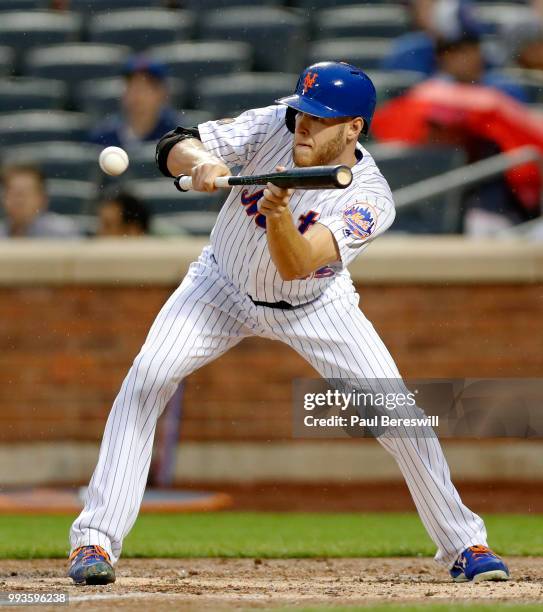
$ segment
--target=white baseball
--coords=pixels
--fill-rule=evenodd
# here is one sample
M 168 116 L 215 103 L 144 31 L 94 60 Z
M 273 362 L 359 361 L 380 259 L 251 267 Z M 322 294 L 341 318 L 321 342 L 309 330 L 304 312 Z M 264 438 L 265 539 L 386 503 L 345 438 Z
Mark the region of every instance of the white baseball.
M 111 146 L 102 150 L 99 157 L 99 164 L 102 171 L 111 176 L 118 176 L 125 172 L 129 164 L 129 159 L 127 153 L 120 147 Z

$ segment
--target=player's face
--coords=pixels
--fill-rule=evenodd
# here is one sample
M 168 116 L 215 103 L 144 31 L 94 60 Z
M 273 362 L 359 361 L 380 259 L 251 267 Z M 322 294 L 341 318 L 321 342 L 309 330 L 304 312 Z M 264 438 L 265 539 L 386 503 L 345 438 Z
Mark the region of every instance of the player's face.
M 293 150 L 293 159 L 296 166 L 304 167 L 331 164 L 338 162 L 345 150 L 347 143 L 345 119 L 329 118 L 320 118 L 302 113 L 297 113 L 296 117 Z

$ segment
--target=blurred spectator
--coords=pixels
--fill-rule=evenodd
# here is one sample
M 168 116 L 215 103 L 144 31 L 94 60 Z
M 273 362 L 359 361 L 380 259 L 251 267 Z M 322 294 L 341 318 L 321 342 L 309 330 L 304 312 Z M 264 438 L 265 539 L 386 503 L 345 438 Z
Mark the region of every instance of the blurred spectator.
M 433 12 L 436 0 L 408 0 L 407 3 L 410 11 L 411 23 L 411 29 L 416 30 L 425 31 L 430 33 L 433 29 Z
M 50 0 L 49 6 L 50 10 L 55 10 L 61 12 L 69 11 L 70 9 L 70 0 Z
M 6 217 L 5 221 L 0 224 L 0 237 L 71 238 L 77 237 L 81 234 L 78 227 L 72 219 L 51 212 L 47 212 L 48 200 L 45 177 L 39 168 L 32 165 L 19 164 L 8 166 L 3 170 L 1 179 L 3 190 L 3 207 Z
M 141 55 L 130 58 L 124 67 L 125 83 L 125 89 L 122 100 L 122 113 L 97 126 L 90 134 L 90 141 L 105 146 L 116 146 L 127 148 L 147 141 L 155 142 L 166 132 L 178 126 L 178 118 L 174 110 L 169 106 L 168 101 L 169 94 L 167 80 L 167 69 L 165 65 Z
M 440 78 L 461 83 L 480 84 L 498 89 L 522 102 L 527 102 L 527 96 L 521 85 L 516 83 L 510 78 L 494 70 L 489 71 L 490 66 L 488 60 L 484 55 L 480 39 L 486 28 L 474 16 L 472 3 L 468 0 L 415 0 L 411 3 L 414 26 L 425 29 L 402 36 L 395 41 L 392 51 L 384 60 L 382 65 L 383 69 L 400 70 L 412 70 Z M 425 10 L 429 10 L 431 17 L 421 18 Z
M 510 97 L 490 88 L 431 79 L 413 88 L 406 94 L 380 106 L 372 122 L 372 134 L 379 140 L 404 142 L 414 144 L 442 144 L 464 149 L 469 164 L 527 145 L 535 146 L 543 151 L 543 127 L 539 113 L 530 110 Z M 463 190 L 463 232 L 472 235 L 491 234 L 498 230 L 538 217 L 540 213 L 542 176 L 537 163 L 527 163 L 476 185 L 468 186 Z
M 534 11 L 539 17 L 540 20 L 543 20 L 543 0 L 531 0 L 531 2 L 530 3 Z
M 390 52 L 384 59 L 381 67 L 385 70 L 407 70 L 419 72 L 429 76 L 435 73 L 437 69 L 435 54 L 435 48 L 433 26 L 434 21 L 433 17 L 437 0 L 412 0 L 407 3 L 410 10 L 412 32 L 407 33 L 395 39 Z
M 123 236 L 141 236 L 149 233 L 150 223 L 150 213 L 144 202 L 130 193 L 123 191 L 107 196 L 99 205 L 99 223 L 97 235 L 102 237 Z
M 543 70 L 543 24 L 538 18 L 537 14 L 534 13 L 532 20 L 527 18 L 509 24 L 504 28 L 503 35 L 509 60 L 522 68 L 530 70 Z

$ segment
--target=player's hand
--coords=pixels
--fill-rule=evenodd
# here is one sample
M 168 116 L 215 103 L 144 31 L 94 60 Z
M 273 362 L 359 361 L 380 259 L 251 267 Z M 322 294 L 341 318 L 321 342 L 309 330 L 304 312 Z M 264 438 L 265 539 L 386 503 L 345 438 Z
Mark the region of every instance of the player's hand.
M 208 192 L 213 192 L 217 190 L 214 183 L 216 178 L 222 176 L 230 176 L 231 173 L 229 168 L 224 164 L 218 160 L 201 161 L 192 168 L 192 179 L 193 189 L 197 191 Z
M 265 190 L 264 188 L 263 196 L 258 203 L 258 208 L 259 212 L 267 217 L 280 217 L 288 207 L 290 198 L 294 190 L 281 188 L 271 183 L 267 183 Z M 277 166 L 276 171 L 280 172 L 286 169 L 285 167 Z

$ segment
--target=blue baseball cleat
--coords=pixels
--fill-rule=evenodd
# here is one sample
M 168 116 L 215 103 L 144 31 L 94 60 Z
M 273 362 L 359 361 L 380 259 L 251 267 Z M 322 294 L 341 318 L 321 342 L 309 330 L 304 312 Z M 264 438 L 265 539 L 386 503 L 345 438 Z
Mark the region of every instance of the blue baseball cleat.
M 113 583 L 116 579 L 114 569 L 110 561 L 109 555 L 102 547 L 95 545 L 77 547 L 68 558 L 71 562 L 68 574 L 73 580 L 75 584 L 82 585 L 103 585 Z
M 476 545 L 468 548 L 460 555 L 450 571 L 452 577 L 455 582 L 503 581 L 510 578 L 508 568 L 501 558 L 491 551 L 488 547 L 481 545 Z

